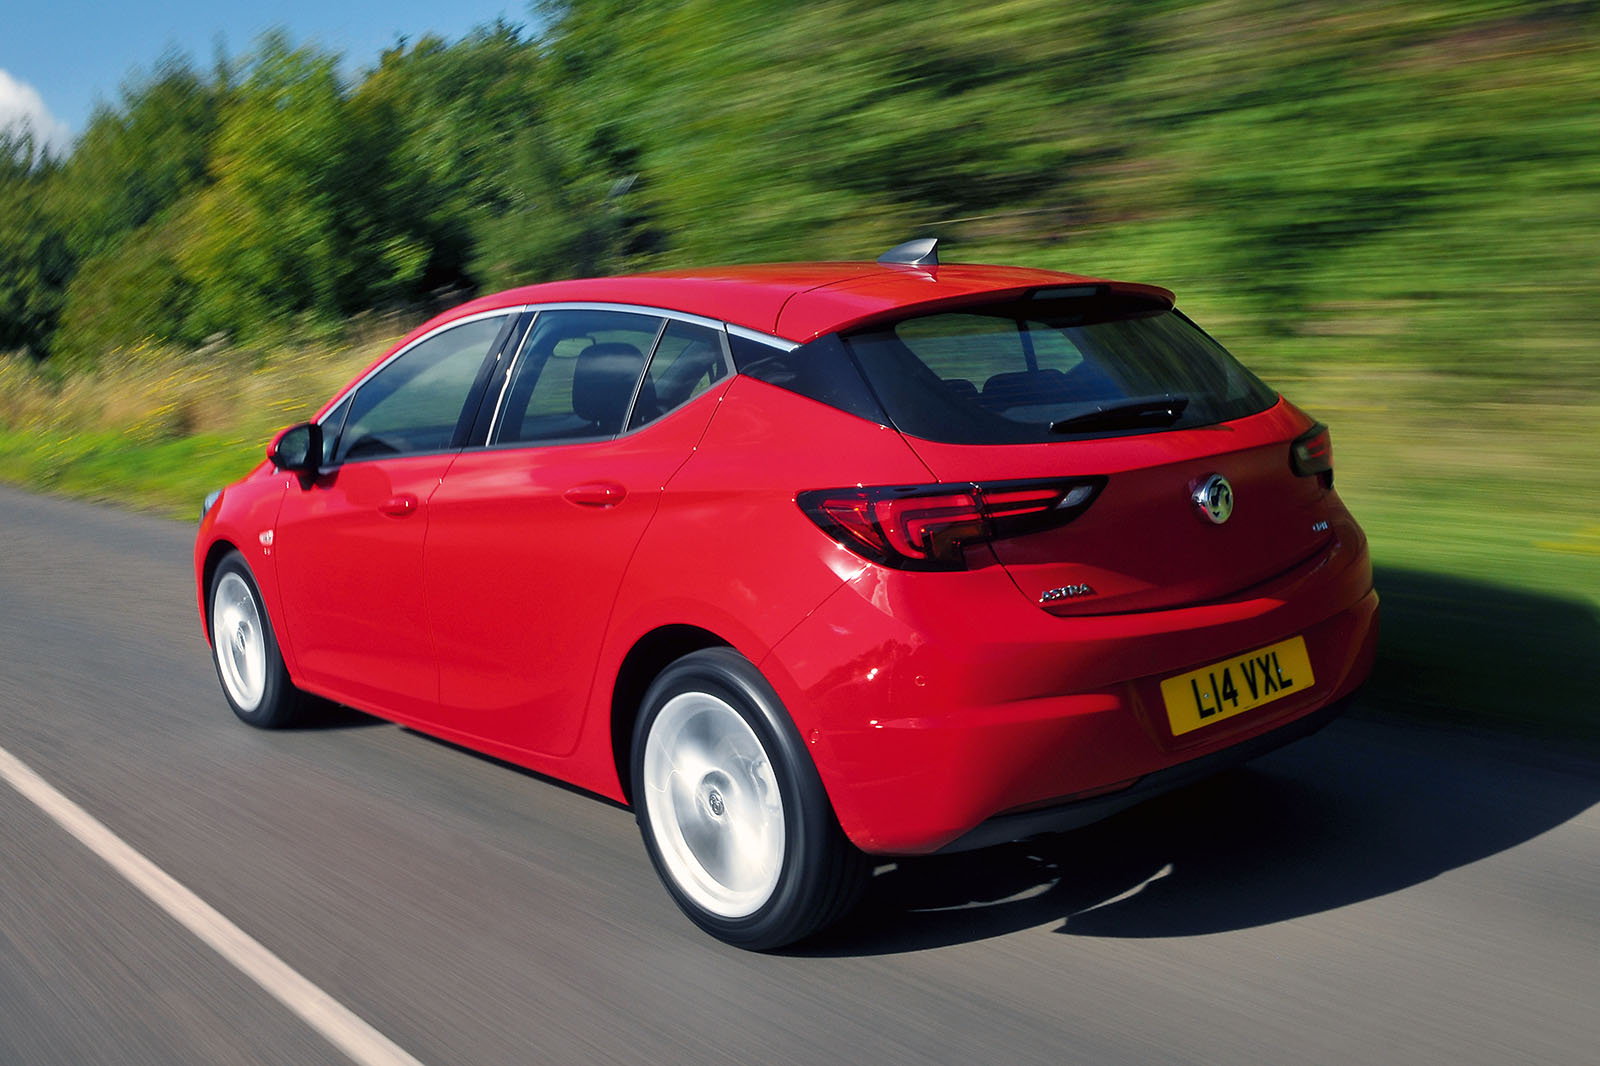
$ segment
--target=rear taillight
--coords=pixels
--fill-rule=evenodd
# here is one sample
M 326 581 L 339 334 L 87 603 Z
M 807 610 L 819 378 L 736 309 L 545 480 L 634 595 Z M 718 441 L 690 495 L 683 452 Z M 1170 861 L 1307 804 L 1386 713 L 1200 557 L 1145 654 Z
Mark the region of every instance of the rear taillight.
M 1319 422 L 1292 443 L 1290 453 L 1290 467 L 1297 476 L 1317 476 L 1323 488 L 1331 488 L 1333 481 L 1333 457 L 1330 432 L 1327 426 Z
M 994 540 L 1039 531 L 1068 523 L 1089 507 L 1105 482 L 1102 477 L 1059 481 L 996 482 L 981 484 L 843 488 L 800 492 L 796 500 L 803 512 L 826 533 L 849 550 L 883 566 L 908 570 L 966 570 L 968 550 Z

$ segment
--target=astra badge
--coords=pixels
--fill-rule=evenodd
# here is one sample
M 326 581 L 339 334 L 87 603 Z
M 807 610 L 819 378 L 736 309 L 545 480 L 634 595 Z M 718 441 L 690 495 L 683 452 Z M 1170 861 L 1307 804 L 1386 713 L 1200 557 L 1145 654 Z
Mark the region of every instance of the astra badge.
M 1231 515 L 1234 507 L 1234 499 L 1232 487 L 1228 480 L 1220 474 L 1212 474 L 1193 493 L 1192 499 L 1200 514 L 1213 523 L 1219 525 L 1225 523 Z
M 1095 594 L 1095 590 L 1087 584 L 1077 583 L 1047 590 L 1041 594 L 1039 602 L 1043 604 L 1061 600 L 1081 597 Z

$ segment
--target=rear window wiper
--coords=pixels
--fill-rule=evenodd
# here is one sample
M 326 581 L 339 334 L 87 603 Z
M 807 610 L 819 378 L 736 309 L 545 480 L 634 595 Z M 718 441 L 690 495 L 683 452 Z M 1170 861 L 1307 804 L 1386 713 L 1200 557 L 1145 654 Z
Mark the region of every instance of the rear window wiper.
M 1056 433 L 1087 432 L 1092 431 L 1167 427 L 1179 421 L 1189 401 L 1187 396 L 1167 396 L 1155 398 L 1146 398 L 1097 408 L 1092 411 L 1053 422 L 1049 426 L 1050 431 Z

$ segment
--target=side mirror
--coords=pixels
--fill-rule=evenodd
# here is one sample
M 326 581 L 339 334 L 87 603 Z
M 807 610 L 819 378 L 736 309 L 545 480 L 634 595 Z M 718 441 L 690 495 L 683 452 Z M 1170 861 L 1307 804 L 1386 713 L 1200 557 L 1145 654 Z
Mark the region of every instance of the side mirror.
M 302 423 L 287 428 L 279 433 L 267 448 L 267 458 L 277 469 L 306 475 L 316 475 L 322 464 L 323 442 L 321 426 L 315 423 Z

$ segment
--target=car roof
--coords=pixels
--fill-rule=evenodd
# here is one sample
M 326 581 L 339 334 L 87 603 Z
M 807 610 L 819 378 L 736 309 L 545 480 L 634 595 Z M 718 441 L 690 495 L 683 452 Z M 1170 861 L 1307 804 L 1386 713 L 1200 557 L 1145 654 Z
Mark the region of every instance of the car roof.
M 1171 305 L 1174 295 L 1164 288 L 1032 268 L 955 264 L 916 266 L 862 262 L 822 262 L 732 266 L 557 281 L 520 287 L 481 297 L 441 314 L 416 330 L 414 336 L 470 314 L 528 304 L 576 302 L 638 305 L 698 315 L 799 342 L 916 308 L 923 309 L 1021 293 L 1036 288 L 1091 283 L 1108 285 L 1119 291 L 1140 293 Z

